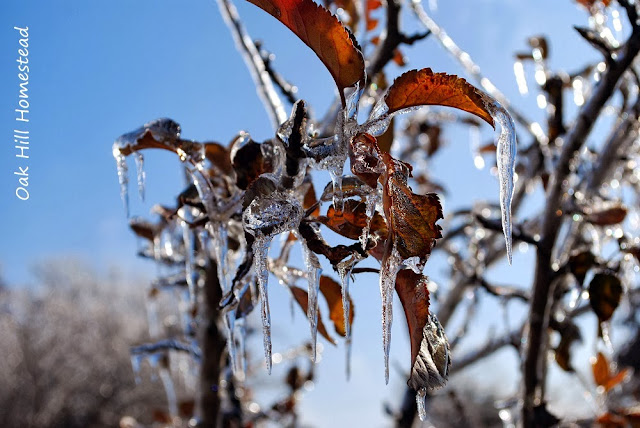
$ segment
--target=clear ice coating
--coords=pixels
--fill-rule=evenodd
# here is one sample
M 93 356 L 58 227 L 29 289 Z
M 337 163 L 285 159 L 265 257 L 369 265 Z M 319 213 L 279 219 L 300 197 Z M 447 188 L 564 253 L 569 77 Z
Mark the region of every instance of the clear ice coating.
M 135 160 L 137 172 L 137 181 L 139 196 L 143 202 L 145 198 L 145 182 L 146 174 L 144 170 L 144 158 L 142 152 L 135 152 Z
M 338 274 L 341 280 L 343 313 L 345 330 L 346 372 L 347 381 L 350 378 L 351 366 L 350 367 L 351 357 L 351 328 L 349 315 L 350 313 L 349 286 L 350 275 L 355 264 L 362 259 L 356 252 L 349 258 L 341 262 L 336 266 Z
M 312 361 L 316 362 L 317 349 L 318 309 L 318 298 L 319 286 L 322 269 L 319 261 L 317 257 L 307 246 L 303 238 L 301 242 L 303 250 L 304 262 L 307 270 L 308 288 L 308 303 L 307 314 L 311 329 Z
M 516 153 L 516 138 L 515 125 L 510 115 L 497 101 L 485 98 L 486 107 L 496 123 L 500 128 L 500 132 L 497 143 L 497 163 L 500 192 L 500 204 L 502 216 L 502 225 L 506 243 L 507 255 L 510 265 L 512 261 L 512 232 L 511 205 L 514 188 L 514 173 Z
M 421 421 L 424 421 L 426 418 L 426 392 L 427 392 L 426 388 L 423 388 L 419 389 L 416 395 L 416 403 L 417 405 L 418 415 Z
M 196 304 L 196 295 L 197 273 L 195 266 L 195 260 L 194 256 L 195 250 L 195 242 L 194 237 L 189 225 L 186 221 L 181 221 L 181 225 L 183 233 L 183 237 L 185 253 L 185 271 L 189 294 L 189 300 L 192 307 Z M 181 210 L 184 214 L 184 209 Z
M 389 377 L 389 357 L 391 334 L 391 328 L 393 316 L 392 311 L 393 298 L 394 294 L 396 278 L 398 272 L 402 266 L 402 259 L 394 245 L 390 255 L 383 260 L 380 275 L 380 288 L 382 303 L 382 327 L 383 345 L 385 365 L 385 381 L 388 385 Z
M 366 249 L 369 238 L 370 228 L 372 219 L 374 215 L 376 206 L 380 198 L 377 192 L 377 189 L 373 189 L 366 197 L 366 218 L 367 216 L 366 224 L 362 231 L 362 233 L 359 238 L 359 240 L 364 251 Z

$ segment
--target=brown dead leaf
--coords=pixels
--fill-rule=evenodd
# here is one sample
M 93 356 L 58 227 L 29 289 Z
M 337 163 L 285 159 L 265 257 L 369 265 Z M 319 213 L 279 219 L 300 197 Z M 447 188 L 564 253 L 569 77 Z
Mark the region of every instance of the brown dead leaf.
M 363 230 L 367 223 L 366 204 L 362 202 L 352 199 L 348 199 L 344 201 L 343 212 L 338 216 L 332 204 L 329 208 L 326 216 L 319 216 L 318 220 L 335 232 L 350 239 L 357 240 L 361 235 Z M 381 235 L 386 235 L 386 225 L 383 218 L 379 214 L 375 213 L 371 221 L 370 226 L 370 231 L 381 231 Z
M 612 203 L 599 208 L 591 208 L 585 211 L 585 220 L 592 224 L 600 226 L 615 225 L 623 222 L 626 217 L 628 211 L 626 207 L 618 203 Z
M 344 309 L 342 301 L 342 286 L 328 276 L 321 276 L 320 281 L 320 291 L 325 298 L 330 311 L 329 316 L 333 323 L 336 333 L 343 337 L 346 336 L 344 313 Z M 349 302 L 349 325 L 352 326 L 354 317 L 354 306 L 350 296 L 348 296 Z
M 600 322 L 608 321 L 612 316 L 615 310 L 619 305 L 623 290 L 620 279 L 612 273 L 608 272 L 600 272 L 595 275 L 591 281 L 588 289 L 590 302 L 591 307 L 598 317 Z
M 452 107 L 468 112 L 477 116 L 494 126 L 493 118 L 487 110 L 484 102 L 478 90 L 463 79 L 456 76 L 443 73 L 433 73 L 431 69 L 426 68 L 419 70 L 412 70 L 405 73 L 396 79 L 387 92 L 385 99 L 389 114 L 411 107 L 430 105 L 436 105 Z
M 594 382 L 599 386 L 602 386 L 606 393 L 625 380 L 629 371 L 628 369 L 623 369 L 616 373 L 612 373 L 608 359 L 599 351 L 592 364 L 592 370 L 594 378 Z
M 291 286 L 290 289 L 296 301 L 299 305 L 303 311 L 306 317 L 308 310 L 308 295 L 307 291 L 295 286 Z M 336 341 L 331 337 L 327 331 L 325 326 L 322 320 L 320 309 L 318 309 L 318 315 L 317 328 L 319 333 L 333 345 L 337 345 Z

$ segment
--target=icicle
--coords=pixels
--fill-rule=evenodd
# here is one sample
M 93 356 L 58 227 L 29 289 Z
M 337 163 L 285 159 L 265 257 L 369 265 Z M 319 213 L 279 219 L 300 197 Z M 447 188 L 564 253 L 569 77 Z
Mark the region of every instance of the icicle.
M 300 240 L 303 250 L 304 262 L 307 270 L 308 288 L 308 306 L 307 315 L 310 323 L 312 343 L 312 361 L 316 362 L 318 315 L 318 297 L 319 285 L 322 269 L 319 261 L 316 255 L 307 247 L 306 243 L 303 238 L 302 240 Z
M 137 181 L 139 196 L 143 202 L 145 198 L 145 182 L 146 174 L 144 170 L 144 158 L 142 152 L 135 152 L 135 161 L 137 172 Z
M 194 245 L 194 241 L 189 224 L 185 221 L 181 221 L 181 226 L 183 230 L 185 271 L 189 294 L 189 301 L 193 307 L 196 303 L 196 295 L 197 273 L 194 268 L 195 264 L 194 256 L 195 250 Z
M 149 335 L 151 339 L 159 338 L 160 334 L 160 324 L 158 321 L 157 307 L 156 300 L 155 296 L 150 296 L 146 300 L 147 315 Z M 152 289 L 150 293 L 156 293 L 159 291 L 156 289 Z
M 396 276 L 402 265 L 402 259 L 394 245 L 391 253 L 387 258 L 383 260 L 382 267 L 380 274 L 380 289 L 382 301 L 382 327 L 383 343 L 385 366 L 385 381 L 388 385 L 389 377 L 389 356 L 391 335 L 393 294 L 395 287 Z
M 227 331 L 227 343 L 230 361 L 233 374 L 236 375 L 238 372 L 236 346 L 235 329 L 235 325 L 236 313 L 235 309 L 231 309 L 226 311 L 224 315 L 224 324 Z
M 166 395 L 169 413 L 172 418 L 178 415 L 178 408 L 176 395 L 174 385 L 169 371 L 166 367 L 162 367 L 159 371 L 159 375 L 161 380 L 163 384 Z
M 344 202 L 342 186 L 342 168 L 337 167 L 329 169 L 330 176 L 332 180 L 333 190 L 333 205 L 337 216 L 342 216 L 344 208 L 343 204 Z
M 217 272 L 223 294 L 226 294 L 230 289 L 230 283 L 228 262 L 227 258 L 228 252 L 228 246 L 227 225 L 220 223 L 212 225 L 210 221 L 207 225 L 209 227 L 212 239 L 217 265 Z
M 355 264 L 362 259 L 356 253 L 350 258 L 340 263 L 336 266 L 338 274 L 341 280 L 342 290 L 342 295 L 343 313 L 345 325 L 345 336 L 346 344 L 345 342 L 346 358 L 346 378 L 349 379 L 351 370 L 350 368 L 351 346 L 351 332 L 349 318 L 350 311 L 349 290 L 349 282 L 352 269 Z
M 363 250 L 366 250 L 367 244 L 369 239 L 371 222 L 374 215 L 376 206 L 379 200 L 379 196 L 375 188 L 366 197 L 365 204 L 366 202 L 366 214 L 367 218 L 365 227 L 363 229 L 362 233 L 359 238 Z
M 521 95 L 526 95 L 528 92 L 528 88 L 523 65 L 521 61 L 517 60 L 514 64 L 514 72 L 518 89 Z
M 242 382 L 245 378 L 247 370 L 246 361 L 246 331 L 245 318 L 240 318 L 235 321 L 235 327 L 240 331 L 236 334 L 236 338 L 238 342 L 238 351 L 240 358 L 238 366 L 239 370 L 236 374 L 236 377 Z
M 129 216 L 129 207 L 128 184 L 128 168 L 126 158 L 121 152 L 116 142 L 113 147 L 113 155 L 116 161 L 117 167 L 117 172 L 120 186 L 120 190 L 121 198 L 123 202 L 127 219 Z
M 267 258 L 271 238 L 259 235 L 255 237 L 253 245 L 254 260 L 253 261 L 253 271 L 256 275 L 258 284 L 261 303 L 261 313 L 263 328 L 263 337 L 265 356 L 268 373 L 271 374 L 272 362 L 271 323 L 267 289 L 268 281 Z
M 515 126 L 513 120 L 509 114 L 497 101 L 488 99 L 486 100 L 486 108 L 491 114 L 494 120 L 500 127 L 500 132 L 497 143 L 497 162 L 500 192 L 500 203 L 502 215 L 502 225 L 506 243 L 507 255 L 510 265 L 512 261 L 512 235 L 511 212 L 511 204 L 514 188 L 514 174 L 516 151 L 516 139 Z
M 144 357 L 138 354 L 133 354 L 135 355 L 131 355 L 131 363 L 133 372 L 135 377 L 135 382 L 138 386 L 141 382 L 140 372 L 141 370 L 141 360 Z
M 417 392 L 416 397 L 416 401 L 418 413 L 418 415 L 421 421 L 424 421 L 426 418 L 426 392 L 427 392 L 426 388 L 422 388 Z

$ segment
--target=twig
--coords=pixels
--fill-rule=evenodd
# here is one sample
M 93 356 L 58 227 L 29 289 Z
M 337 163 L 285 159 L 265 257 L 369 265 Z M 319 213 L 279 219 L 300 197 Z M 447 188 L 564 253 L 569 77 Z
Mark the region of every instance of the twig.
M 294 93 L 298 92 L 296 87 L 288 82 L 278 73 L 272 68 L 272 54 L 262 47 L 262 44 L 257 40 L 255 44 L 260 53 L 265 66 L 265 69 L 275 84 L 280 90 L 289 103 L 294 104 L 299 100 Z
M 166 339 L 155 342 L 139 345 L 131 348 L 129 352 L 133 355 L 146 354 L 152 354 L 158 352 L 171 350 L 189 353 L 194 356 L 198 361 L 201 357 L 200 352 L 188 344 L 183 343 L 175 339 Z
M 509 111 L 516 121 L 522 125 L 539 143 L 546 143 L 546 138 L 539 125 L 534 123 L 529 120 L 521 113 L 514 108 L 503 93 L 486 77 L 481 73 L 480 68 L 472 59 L 469 54 L 461 49 L 433 19 L 427 14 L 422 5 L 420 0 L 411 0 L 411 7 L 419 21 L 433 34 L 440 43 L 461 65 L 470 76 L 480 84 L 485 91 L 499 102 L 503 107 Z
M 516 287 L 502 286 L 498 286 L 488 283 L 485 279 L 480 277 L 481 278 L 477 278 L 477 283 L 488 292 L 493 295 L 499 297 L 508 299 L 513 298 L 519 299 L 525 302 L 529 301 L 530 297 L 529 293 L 526 291 Z
M 542 344 L 546 339 L 546 329 L 548 321 L 549 298 L 552 294 L 553 274 L 551 267 L 552 252 L 561 226 L 562 216 L 557 213 L 564 194 L 564 182 L 571 171 L 571 161 L 576 153 L 585 142 L 603 108 L 613 93 L 620 78 L 634 60 L 640 49 L 640 33 L 636 21 L 631 21 L 634 28 L 631 36 L 620 51 L 618 58 L 603 74 L 591 97 L 581 110 L 570 132 L 565 139 L 559 159 L 550 181 L 545 210 L 543 214 L 541 239 L 536 252 L 536 262 L 533 297 L 529 317 L 530 326 L 527 341 L 527 348 L 523 365 L 524 388 L 522 421 L 525 428 L 535 426 L 534 408 L 538 402 L 542 402 L 545 397 L 538 397 L 537 390 L 544 379 L 540 378 L 540 365 L 544 359 L 541 350 L 546 348 Z
M 242 55 L 251 73 L 258 93 L 268 114 L 270 115 L 274 129 L 277 130 L 282 123 L 287 120 L 287 115 L 284 109 L 281 101 L 274 87 L 271 77 L 267 71 L 263 60 L 258 50 L 253 41 L 246 31 L 240 20 L 238 13 L 234 5 L 228 0 L 217 0 L 220 11 L 236 42 L 238 50 Z

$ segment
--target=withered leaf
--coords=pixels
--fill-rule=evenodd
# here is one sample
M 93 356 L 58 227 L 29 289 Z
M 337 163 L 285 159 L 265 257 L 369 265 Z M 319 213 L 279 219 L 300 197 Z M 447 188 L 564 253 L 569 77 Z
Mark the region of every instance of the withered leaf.
M 261 174 L 272 171 L 271 161 L 263 155 L 262 145 L 250 139 L 249 141 L 243 142 L 241 146 L 235 150 L 232 150 L 233 154 L 232 165 L 236 175 L 236 184 L 241 190 L 246 190 L 252 182 L 256 180 Z
M 594 378 L 594 382 L 599 386 L 602 386 L 606 392 L 612 389 L 619 384 L 624 381 L 628 373 L 628 369 L 624 369 L 616 373 L 612 373 L 608 359 L 600 351 L 592 362 L 592 370 Z
M 129 221 L 129 225 L 133 232 L 138 236 L 146 239 L 150 241 L 153 241 L 158 229 L 156 226 L 145 220 L 138 218 L 133 218 Z
M 604 428 L 624 428 L 628 427 L 626 419 L 622 416 L 607 412 L 607 413 L 600 415 L 595 421 L 599 427 Z
M 593 7 L 596 3 L 601 3 L 606 7 L 610 6 L 611 0 L 576 0 L 578 3 L 587 8 Z
M 412 357 L 410 377 L 407 384 L 416 391 L 422 388 L 433 390 L 444 386 L 447 379 L 451 363 L 449 345 L 443 330 L 434 315 L 429 313 L 429 294 L 427 286 L 427 278 L 410 270 L 404 269 L 397 274 L 395 286 L 406 316 L 411 344 L 411 353 Z
M 595 275 L 591 281 L 588 289 L 590 302 L 591 307 L 598 317 L 600 322 L 609 320 L 618 306 L 623 292 L 622 285 L 620 279 L 612 273 L 608 272 L 600 272 Z
M 396 48 L 393 53 L 393 61 L 400 67 L 402 67 L 406 65 L 406 60 L 404 56 L 399 48 Z
M 568 263 L 570 271 L 574 276 L 579 284 L 582 286 L 584 282 L 585 277 L 587 273 L 592 267 L 596 265 L 596 261 L 595 256 L 591 251 L 582 251 L 571 256 Z
M 346 335 L 344 315 L 344 310 L 342 300 L 342 286 L 328 276 L 321 276 L 320 281 L 320 291 L 325 298 L 330 311 L 329 316 L 333 323 L 336 333 L 343 337 L 347 336 Z M 350 296 L 348 296 L 349 304 L 349 325 L 352 326 L 354 317 L 354 306 Z
M 412 107 L 430 105 L 435 105 L 453 107 L 468 112 L 477 116 L 494 126 L 493 118 L 487 109 L 481 95 L 476 88 L 457 76 L 443 73 L 433 73 L 431 69 L 427 68 L 419 70 L 412 70 L 405 73 L 396 79 L 389 89 L 385 97 L 385 102 L 388 107 L 388 114 Z
M 342 186 L 341 190 L 344 198 L 351 198 L 356 196 L 360 197 L 364 197 L 368 194 L 369 190 L 365 188 L 365 184 L 358 178 L 354 176 L 343 176 L 342 181 Z M 325 187 L 321 196 L 321 200 L 325 202 L 331 201 L 333 198 L 333 185 L 330 181 Z
M 204 144 L 205 150 L 205 156 L 208 161 L 213 165 L 219 169 L 223 174 L 230 175 L 232 171 L 232 166 L 228 150 L 223 146 L 217 143 L 209 142 Z
M 383 204 L 390 234 L 399 253 L 403 259 L 417 256 L 424 262 L 430 254 L 436 239 L 441 238 L 441 227 L 435 223 L 443 217 L 441 204 L 436 194 L 417 195 L 412 192 L 407 183 L 410 172 L 408 165 L 393 158 L 388 153 L 382 153 L 382 159 L 386 166 L 384 182 Z
M 351 140 L 349 148 L 349 153 L 352 173 L 354 174 L 362 181 L 370 187 L 375 189 L 377 186 L 377 181 L 381 174 L 379 154 L 381 152 L 377 144 L 376 138 L 369 134 L 364 133 L 356 136 Z
M 614 225 L 623 222 L 626 217 L 628 211 L 627 208 L 620 204 L 616 203 L 612 203 L 599 208 L 590 209 L 585 212 L 585 220 L 595 225 L 601 226 Z
M 334 78 L 344 102 L 343 90 L 364 79 L 364 58 L 359 48 L 350 34 L 337 18 L 324 8 L 310 0 L 248 0 L 276 18 L 286 26 L 314 51 Z
M 582 339 L 580 331 L 576 324 L 567 319 L 564 322 L 550 325 L 561 334 L 561 338 L 560 342 L 555 350 L 555 359 L 558 365 L 564 370 L 568 372 L 574 372 L 574 368 L 571 363 L 571 348 L 574 342 L 583 340 Z
M 306 315 L 308 311 L 308 295 L 307 291 L 295 286 L 291 286 L 290 289 L 296 301 Z M 318 331 L 321 335 L 331 343 L 336 346 L 336 340 L 331 337 L 327 331 L 325 326 L 322 320 L 320 309 L 318 309 L 318 321 L 317 325 Z
M 316 216 L 320 214 L 320 209 L 313 184 L 314 183 L 310 180 L 305 180 L 304 184 L 308 186 L 307 190 L 304 195 L 303 202 L 303 209 L 308 210 L 315 207 L 310 214 L 312 216 Z
M 358 240 L 367 224 L 366 204 L 362 202 L 352 199 L 348 199 L 344 201 L 343 211 L 338 216 L 332 204 L 328 209 L 327 215 L 318 217 L 318 220 L 335 232 L 350 239 Z M 386 225 L 383 218 L 375 212 L 369 227 L 371 231 L 379 231 L 383 236 L 386 235 Z
M 377 137 L 377 143 L 380 150 L 386 152 L 390 152 L 394 137 L 395 118 L 392 118 L 386 131 L 381 135 Z
M 376 10 L 382 6 L 382 2 L 379 0 L 366 0 L 365 19 L 366 17 L 366 27 L 367 31 L 371 31 L 375 29 L 378 24 L 378 20 L 372 17 L 372 11 Z

